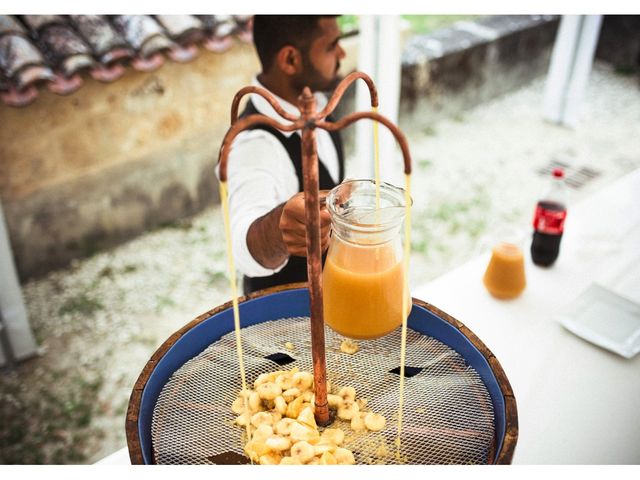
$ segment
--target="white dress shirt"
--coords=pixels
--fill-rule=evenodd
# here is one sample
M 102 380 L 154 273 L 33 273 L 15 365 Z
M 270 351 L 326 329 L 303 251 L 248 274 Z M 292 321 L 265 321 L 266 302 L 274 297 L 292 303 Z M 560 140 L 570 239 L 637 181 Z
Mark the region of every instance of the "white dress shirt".
M 274 269 L 265 268 L 252 257 L 247 246 L 247 235 L 249 227 L 257 219 L 288 200 L 298 192 L 298 179 L 292 162 L 285 148 L 275 136 L 261 129 L 257 129 L 240 133 L 234 141 L 228 157 L 227 176 L 229 199 L 232 246 L 236 268 L 246 276 L 255 277 L 269 276 L 281 270 L 287 264 L 288 259 Z M 317 129 L 317 154 L 335 183 L 339 181 L 339 162 L 337 152 L 329 133 L 321 129 Z M 283 125 L 292 123 L 280 117 L 269 103 L 259 94 L 250 94 L 250 99 L 258 112 L 276 120 Z M 300 115 L 297 107 L 274 95 L 277 100 L 285 111 L 294 115 Z M 315 93 L 318 111 L 322 110 L 327 103 L 326 95 Z M 294 134 L 301 135 L 300 131 L 282 133 L 287 137 Z M 253 84 L 264 88 L 256 78 Z

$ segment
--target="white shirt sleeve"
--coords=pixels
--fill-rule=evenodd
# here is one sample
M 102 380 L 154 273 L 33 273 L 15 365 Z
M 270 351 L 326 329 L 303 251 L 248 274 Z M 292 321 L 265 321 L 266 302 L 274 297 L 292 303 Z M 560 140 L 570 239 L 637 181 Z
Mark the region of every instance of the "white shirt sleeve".
M 271 134 L 262 130 L 254 130 L 241 133 L 235 140 L 229 153 L 227 169 L 232 247 L 236 268 L 246 276 L 255 277 L 269 276 L 281 270 L 287 264 L 288 259 L 275 269 L 265 268 L 254 259 L 247 246 L 247 232 L 253 222 L 290 198 L 298 192 L 298 180 L 292 163 L 283 145 Z

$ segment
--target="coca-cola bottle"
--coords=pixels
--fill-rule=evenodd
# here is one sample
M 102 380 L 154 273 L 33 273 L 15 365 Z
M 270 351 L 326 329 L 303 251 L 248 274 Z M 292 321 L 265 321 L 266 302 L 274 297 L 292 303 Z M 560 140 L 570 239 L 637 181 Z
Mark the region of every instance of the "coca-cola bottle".
M 531 255 L 533 262 L 537 265 L 548 267 L 552 265 L 558 257 L 567 212 L 566 207 L 568 194 L 564 179 L 564 171 L 560 168 L 553 169 L 551 183 L 543 196 L 537 203 L 533 223 L 534 230 L 531 248 Z

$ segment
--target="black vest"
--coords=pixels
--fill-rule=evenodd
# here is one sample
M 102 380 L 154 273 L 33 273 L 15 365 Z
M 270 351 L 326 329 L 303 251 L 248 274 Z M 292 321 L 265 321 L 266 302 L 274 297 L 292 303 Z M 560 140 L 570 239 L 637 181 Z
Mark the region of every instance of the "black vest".
M 306 257 L 291 256 L 283 269 L 272 275 L 264 277 L 243 277 L 243 287 L 245 295 L 258 290 L 283 284 L 307 281 L 307 268 Z M 298 181 L 298 192 L 303 191 L 302 154 L 301 137 L 295 133 L 288 137 L 278 130 L 266 125 L 258 125 L 251 128 L 264 130 L 274 135 L 285 148 L 294 167 Z M 339 183 L 344 178 L 344 158 L 341 138 L 338 132 L 329 132 L 337 152 L 339 165 Z M 319 190 L 333 189 L 336 185 L 323 163 L 319 160 Z M 250 100 L 239 118 L 259 113 Z

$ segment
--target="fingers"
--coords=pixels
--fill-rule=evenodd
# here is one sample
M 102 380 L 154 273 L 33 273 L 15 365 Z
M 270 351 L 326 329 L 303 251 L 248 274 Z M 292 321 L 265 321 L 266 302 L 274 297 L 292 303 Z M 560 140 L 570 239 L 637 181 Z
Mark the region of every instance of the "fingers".
M 292 197 L 284 206 L 279 223 L 283 241 L 290 255 L 300 256 L 304 257 L 307 253 L 306 248 L 306 217 L 305 210 L 304 193 L 300 192 Z M 322 252 L 326 251 L 330 240 L 331 224 L 331 219 L 325 205 L 322 205 L 320 211 L 320 239 Z M 329 191 L 323 190 L 319 192 L 319 199 L 325 199 Z
M 307 256 L 306 243 L 306 231 L 290 231 L 282 232 L 282 237 L 285 244 L 290 255 L 306 257 Z M 320 240 L 321 244 L 321 251 L 325 252 L 329 246 L 331 230 L 328 228 L 321 230 Z

